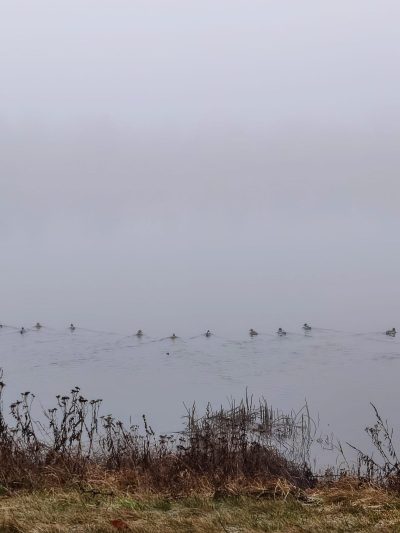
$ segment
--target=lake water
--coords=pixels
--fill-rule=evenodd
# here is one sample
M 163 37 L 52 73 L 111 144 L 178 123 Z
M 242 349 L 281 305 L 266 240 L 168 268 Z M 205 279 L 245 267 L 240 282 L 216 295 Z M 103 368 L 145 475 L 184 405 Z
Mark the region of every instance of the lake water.
M 227 405 L 230 398 L 241 399 L 247 391 L 256 398 L 263 397 L 274 407 L 284 410 L 300 409 L 307 400 L 313 418 L 319 423 L 318 433 L 360 445 L 366 445 L 365 426 L 375 421 L 369 402 L 373 402 L 394 427 L 400 425 L 398 379 L 400 372 L 400 342 L 379 332 L 359 333 L 315 328 L 308 334 L 300 329 L 289 331 L 286 337 L 279 337 L 273 332 L 264 331 L 251 339 L 246 331 L 229 339 L 217 333 L 208 339 L 202 334 L 175 339 L 127 336 L 115 333 L 78 328 L 73 332 L 44 327 L 38 331 L 30 329 L 23 336 L 15 328 L 5 327 L 0 330 L 0 366 L 4 369 L 5 402 L 10 403 L 18 398 L 20 392 L 28 390 L 35 393 L 37 409 L 55 406 L 55 394 L 65 394 L 76 384 L 89 399 L 103 398 L 102 414 L 112 413 L 126 422 L 138 422 L 143 412 L 157 432 L 181 430 L 185 406 L 195 402 L 201 410 L 209 401 L 215 406 Z

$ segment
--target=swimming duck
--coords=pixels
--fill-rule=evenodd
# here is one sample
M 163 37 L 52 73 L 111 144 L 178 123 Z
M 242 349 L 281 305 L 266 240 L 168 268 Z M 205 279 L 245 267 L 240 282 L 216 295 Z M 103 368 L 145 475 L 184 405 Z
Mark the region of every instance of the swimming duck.
M 26 331 L 24 327 L 21 327 L 20 332 L 21 335 L 25 333 Z
M 211 334 L 210 330 L 207 330 L 205 334 L 206 337 L 210 337 L 211 335 Z
M 286 335 L 286 331 L 285 331 L 281 328 L 279 328 L 277 334 L 278 332 L 278 335 L 282 336 Z
M 252 328 L 249 331 L 249 335 L 252 336 L 254 336 L 258 335 L 258 332 L 256 331 Z
M 395 328 L 390 329 L 392 330 L 388 330 L 386 331 L 386 335 L 394 337 L 396 334 L 397 333 Z
M 142 337 L 143 335 L 143 331 L 140 329 L 139 329 L 136 334 L 137 337 Z
M 70 330 L 73 331 L 76 329 L 74 325 L 71 323 L 69 327 Z
M 36 329 L 38 330 L 42 328 L 42 326 L 38 321 L 35 326 Z
M 312 329 L 311 326 L 309 326 L 306 322 L 303 326 L 303 329 L 306 331 L 310 331 Z
M 174 340 L 178 338 L 175 334 L 176 333 L 173 333 L 170 338 L 170 339 Z

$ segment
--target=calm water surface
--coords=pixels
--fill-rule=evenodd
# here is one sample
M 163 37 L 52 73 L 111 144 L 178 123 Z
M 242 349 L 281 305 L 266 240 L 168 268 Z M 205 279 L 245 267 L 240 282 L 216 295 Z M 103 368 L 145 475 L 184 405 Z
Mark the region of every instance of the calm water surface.
M 369 401 L 374 403 L 393 426 L 399 426 L 400 418 L 397 406 L 399 395 L 397 384 L 400 373 L 400 341 L 386 336 L 380 332 L 355 333 L 315 328 L 309 333 L 289 331 L 287 337 L 279 337 L 272 332 L 261 332 L 258 337 L 250 338 L 245 329 L 239 338 L 226 338 L 217 334 L 209 338 L 203 336 L 181 337 L 175 340 L 154 338 L 146 335 L 142 338 L 79 328 L 73 332 L 45 327 L 39 331 L 30 330 L 23 336 L 15 329 L 7 327 L 0 330 L 0 365 L 4 370 L 6 389 L 5 404 L 17 399 L 20 392 L 28 390 L 36 394 L 37 409 L 55 406 L 55 394 L 68 393 L 71 387 L 78 385 L 86 397 L 104 399 L 102 414 L 111 413 L 125 421 L 138 421 L 144 412 L 157 432 L 181 430 L 185 406 L 196 402 L 201 409 L 210 401 L 214 406 L 227 405 L 230 398 L 241 399 L 247 390 L 256 398 L 263 397 L 273 406 L 285 410 L 300 409 L 307 400 L 314 420 L 318 421 L 321 435 L 334 434 L 337 439 L 362 445 L 367 443 L 363 428 L 374 421 Z

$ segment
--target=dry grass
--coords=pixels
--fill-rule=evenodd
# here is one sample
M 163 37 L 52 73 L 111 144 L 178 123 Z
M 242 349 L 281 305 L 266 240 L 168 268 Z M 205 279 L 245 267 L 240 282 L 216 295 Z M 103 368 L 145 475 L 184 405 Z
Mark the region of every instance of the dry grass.
M 66 532 L 114 532 L 120 530 L 139 532 L 217 532 L 242 533 L 267 531 L 282 532 L 384 532 L 400 530 L 400 498 L 380 488 L 348 481 L 317 489 L 310 489 L 299 497 L 285 491 L 283 486 L 271 492 L 270 488 L 266 491 L 253 496 L 228 496 L 218 499 L 203 495 L 174 499 L 159 495 L 126 493 L 122 491 L 109 495 L 87 492 L 52 490 L 29 493 L 21 492 L 0 497 L 0 530 L 6 532 L 41 532 L 45 533 Z

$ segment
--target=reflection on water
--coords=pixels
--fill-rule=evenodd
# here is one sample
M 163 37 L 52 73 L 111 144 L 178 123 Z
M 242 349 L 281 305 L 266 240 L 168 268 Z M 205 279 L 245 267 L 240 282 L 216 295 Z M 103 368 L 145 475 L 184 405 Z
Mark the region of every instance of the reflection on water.
M 112 413 L 126 421 L 138 421 L 144 412 L 157 432 L 180 430 L 184 406 L 196 402 L 200 409 L 209 401 L 215 405 L 226 404 L 230 397 L 238 399 L 244 396 L 246 389 L 257 398 L 262 396 L 272 405 L 283 410 L 298 409 L 307 401 L 314 418 L 320 420 L 321 434 L 333 433 L 337 438 L 362 445 L 365 441 L 363 428 L 374 421 L 369 402 L 375 403 L 383 415 L 395 426 L 399 424 L 397 381 L 400 369 L 400 341 L 378 332 L 361 334 L 314 328 L 311 332 L 289 332 L 285 338 L 265 332 L 251 338 L 244 332 L 242 338 L 230 339 L 217 335 L 157 339 L 145 335 L 141 338 L 78 328 L 74 332 L 51 329 L 29 330 L 24 336 L 12 328 L 1 328 L 0 333 L 0 365 L 4 370 L 7 387 L 6 401 L 10 403 L 16 399 L 21 391 L 29 390 L 35 393 L 41 405 L 47 408 L 55 404 L 55 395 L 78 385 L 87 397 L 104 399 L 104 412 Z

